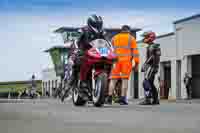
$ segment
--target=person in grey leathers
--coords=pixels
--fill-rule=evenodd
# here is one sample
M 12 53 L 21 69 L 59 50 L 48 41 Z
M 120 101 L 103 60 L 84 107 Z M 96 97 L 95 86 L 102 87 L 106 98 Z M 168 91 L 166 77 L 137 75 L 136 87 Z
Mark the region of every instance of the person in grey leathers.
M 185 73 L 184 82 L 187 93 L 187 99 L 191 99 L 192 97 L 192 78 L 191 74 L 190 74 L 187 72 Z
M 144 43 L 148 44 L 146 56 L 146 60 L 142 67 L 142 72 L 144 72 L 145 78 L 143 82 L 143 86 L 145 94 L 145 100 L 138 104 L 143 105 L 159 104 L 158 93 L 157 89 L 154 84 L 155 75 L 157 74 L 159 67 L 161 52 L 160 45 L 155 43 L 154 44 L 154 39 L 155 41 L 156 37 L 155 33 L 150 31 L 151 32 L 145 32 L 143 35 L 144 39 L 143 40 Z M 151 99 L 152 97 L 153 101 L 151 103 Z

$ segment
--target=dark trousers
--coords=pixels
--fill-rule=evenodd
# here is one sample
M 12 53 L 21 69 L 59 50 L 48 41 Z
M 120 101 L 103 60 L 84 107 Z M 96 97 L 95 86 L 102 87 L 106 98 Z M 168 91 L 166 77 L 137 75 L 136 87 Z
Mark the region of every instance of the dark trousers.
M 157 101 L 158 99 L 158 93 L 157 89 L 154 84 L 154 82 L 155 76 L 152 76 L 151 78 L 147 80 L 147 79 L 144 80 L 143 85 L 145 93 L 145 97 L 148 98 L 153 98 L 153 101 Z
M 191 85 L 187 85 L 189 86 L 186 86 L 187 94 L 188 98 L 192 98 L 192 89 Z
M 75 64 L 74 66 L 73 64 L 72 70 L 72 74 L 70 78 L 69 79 L 69 85 L 71 86 L 76 82 L 74 81 L 78 78 L 79 68 L 80 70 L 80 65 L 79 64 Z

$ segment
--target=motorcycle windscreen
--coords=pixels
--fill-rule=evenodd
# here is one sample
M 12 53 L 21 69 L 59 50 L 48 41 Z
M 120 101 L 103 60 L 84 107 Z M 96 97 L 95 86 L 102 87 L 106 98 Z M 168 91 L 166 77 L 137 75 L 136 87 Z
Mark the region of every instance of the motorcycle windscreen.
M 95 40 L 90 43 L 93 48 L 96 48 L 100 55 L 105 57 L 106 55 L 107 57 L 111 49 L 109 42 L 105 41 L 107 40 L 101 39 L 97 39 Z

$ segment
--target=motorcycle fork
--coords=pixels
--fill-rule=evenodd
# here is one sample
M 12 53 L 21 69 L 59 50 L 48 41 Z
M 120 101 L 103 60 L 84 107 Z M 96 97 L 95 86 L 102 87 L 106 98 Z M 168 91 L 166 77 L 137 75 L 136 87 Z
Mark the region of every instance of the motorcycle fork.
M 95 70 L 93 66 L 92 71 L 92 92 L 95 88 Z

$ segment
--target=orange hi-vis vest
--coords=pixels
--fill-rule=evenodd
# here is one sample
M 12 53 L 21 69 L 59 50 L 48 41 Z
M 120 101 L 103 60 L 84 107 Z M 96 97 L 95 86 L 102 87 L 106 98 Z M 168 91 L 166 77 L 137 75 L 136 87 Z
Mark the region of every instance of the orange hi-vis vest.
M 122 32 L 113 37 L 112 42 L 113 48 L 114 46 L 114 51 L 118 58 L 119 63 L 121 61 L 132 61 L 133 58 L 136 64 L 140 63 L 139 62 L 139 52 L 137 46 L 137 44 L 135 39 L 132 35 L 131 36 L 129 32 Z

